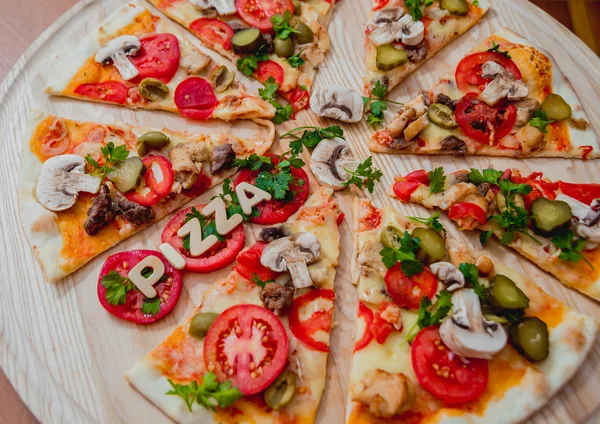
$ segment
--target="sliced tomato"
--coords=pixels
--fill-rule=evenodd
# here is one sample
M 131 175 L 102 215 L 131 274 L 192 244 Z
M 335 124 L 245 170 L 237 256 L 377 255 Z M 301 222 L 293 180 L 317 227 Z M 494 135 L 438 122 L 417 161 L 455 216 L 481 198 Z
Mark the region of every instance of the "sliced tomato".
M 125 197 L 129 200 L 144 206 L 152 206 L 157 204 L 163 199 L 170 194 L 174 180 L 174 172 L 171 164 L 169 160 L 163 156 L 157 155 L 144 157 L 143 162 L 146 169 L 144 176 L 144 184 L 140 185 L 135 191 L 124 193 Z
M 253 27 L 263 30 L 271 30 L 272 28 L 271 17 L 278 14 L 283 15 L 287 9 L 289 11 L 293 14 L 294 8 L 292 0 L 236 0 L 236 8 L 239 15 L 242 19 Z
M 355 342 L 354 350 L 355 352 L 360 350 L 367 346 L 373 339 L 373 333 L 371 332 L 371 328 L 374 317 L 373 311 L 367 306 L 363 302 L 359 301 L 357 316 L 357 322 L 361 319 L 364 323 L 364 329 L 361 338 Z
M 302 168 L 292 168 L 290 172 L 294 179 L 289 185 L 294 197 L 291 201 L 279 200 L 271 199 L 256 206 L 260 215 L 251 217 L 250 221 L 257 224 L 266 225 L 271 225 L 284 222 L 300 208 L 305 202 L 309 193 L 309 184 L 308 176 Z M 261 171 L 253 171 L 245 169 L 240 172 L 234 184 L 235 187 L 243 182 L 247 182 L 253 185 Z M 280 158 L 272 155 L 266 155 L 272 157 L 272 163 L 277 164 Z
M 461 129 L 466 135 L 483 144 L 492 144 L 497 142 L 510 133 L 516 121 L 516 108 L 511 104 L 501 106 L 491 107 L 477 99 L 478 94 L 470 92 L 460 99 L 456 107 L 456 119 Z
M 188 197 L 193 198 L 197 197 L 203 193 L 211 187 L 212 183 L 211 178 L 203 173 L 201 173 L 198 178 L 194 184 L 190 189 L 186 189 L 181 192 Z
M 490 61 L 495 62 L 503 66 L 515 79 L 520 80 L 522 77 L 520 70 L 514 62 L 501 53 L 485 51 L 468 55 L 462 59 L 457 66 L 455 73 L 455 78 L 457 83 L 457 87 L 464 93 L 471 92 L 474 88 L 470 85 L 481 86 L 486 84 L 492 80 L 482 77 L 482 65 Z
M 411 350 L 411 354 L 413 369 L 419 382 L 426 390 L 449 406 L 459 405 L 475 401 L 485 392 L 488 382 L 488 363 L 485 359 L 470 358 L 466 361 L 453 354 L 444 344 L 440 336 L 438 326 L 432 326 L 424 329 L 418 333 L 413 342 Z
M 387 338 L 395 329 L 393 325 L 389 322 L 382 318 L 382 314 L 385 309 L 392 303 L 389 302 L 382 302 L 378 310 L 375 312 L 373 321 L 370 330 L 378 344 L 383 344 L 386 342 Z
M 182 115 L 195 120 L 204 120 L 209 119 L 218 102 L 211 84 L 205 79 L 198 77 L 189 77 L 183 81 L 176 87 L 174 97 L 174 102 Z
M 429 185 L 430 181 L 428 172 L 424 170 L 419 170 L 409 173 L 403 178 L 407 181 L 415 181 L 419 182 L 423 184 Z
M 251 247 L 241 252 L 237 258 L 238 265 L 234 268 L 245 279 L 250 280 L 255 276 L 259 278 L 263 281 L 274 280 L 281 274 L 264 267 L 260 262 L 261 255 L 267 244 L 262 242 L 257 242 Z
M 374 2 L 372 10 L 375 11 L 379 10 L 386 6 L 389 2 L 391 0 L 374 0 Z
M 387 291 L 390 296 L 398 306 L 404 307 L 410 309 L 418 309 L 421 298 L 425 296 L 432 299 L 437 290 L 438 284 L 438 280 L 427 267 L 420 273 L 409 277 L 402 271 L 400 263 L 396 263 L 392 268 L 388 269 L 384 278 Z
M 345 218 L 345 213 L 341 212 L 338 216 L 336 222 L 339 227 L 343 222 Z
M 129 58 L 139 71 L 139 75 L 131 81 L 137 84 L 146 78 L 155 78 L 160 80 L 166 84 L 172 80 L 179 67 L 181 54 L 177 37 L 169 33 L 161 33 L 144 36 L 140 38 L 141 48 L 138 54 Z
M 538 198 L 543 197 L 553 200 L 556 198 L 556 192 L 559 188 L 559 182 L 553 182 L 542 180 L 543 173 L 539 172 L 535 172 L 526 177 L 523 177 L 519 175 L 515 175 L 511 177 L 511 181 L 518 184 L 526 184 L 531 186 L 532 188 L 531 192 L 527 195 L 522 195 L 526 209 L 530 210 L 530 206 L 533 201 Z
M 600 184 L 578 184 L 570 183 L 559 181 L 559 188 L 562 193 L 568 196 L 576 199 L 588 205 L 595 199 L 600 198 Z
M 307 108 L 309 104 L 310 98 L 309 92 L 300 88 L 295 88 L 285 93 L 281 93 L 282 97 L 286 99 L 291 105 L 295 113 L 296 113 Z
M 141 324 L 148 324 L 159 320 L 173 310 L 179 299 L 182 287 L 181 273 L 166 260 L 160 252 L 152 250 L 134 250 L 125 252 L 120 252 L 108 257 L 101 270 L 98 281 L 97 291 L 100 302 L 107 311 L 119 318 Z M 127 278 L 128 272 L 141 261 L 151 255 L 159 258 L 165 266 L 165 276 L 153 286 L 157 293 L 156 297 L 152 299 L 147 298 L 128 280 L 123 280 L 123 285 L 126 295 L 122 304 L 112 295 L 107 298 L 107 289 L 101 280 L 114 270 L 120 277 Z M 154 315 L 142 312 L 145 303 L 159 300 L 159 311 Z M 114 288 L 109 290 L 114 292 Z M 126 290 L 128 285 L 130 289 Z
M 199 37 L 202 42 L 207 46 L 214 49 L 221 47 L 227 50 L 230 50 L 232 46 L 231 39 L 235 33 L 229 24 L 219 19 L 207 18 L 201 18 L 192 22 L 189 27 L 192 32 Z
M 276 62 L 271 60 L 264 61 L 259 61 L 257 70 L 255 78 L 260 82 L 264 84 L 271 76 L 279 86 L 280 88 L 283 84 L 284 80 L 284 71 L 283 67 Z
M 448 215 L 449 218 L 457 223 L 461 229 L 472 229 L 476 227 L 477 223 L 484 225 L 487 221 L 486 213 L 479 205 L 468 202 L 460 202 L 450 208 Z
M 409 202 L 412 194 L 422 183 L 415 181 L 398 181 L 393 185 L 393 189 L 394 193 L 398 198 L 400 200 L 404 202 Z
M 219 243 L 207 252 L 198 257 L 192 257 L 189 251 L 183 247 L 183 239 L 177 235 L 177 231 L 185 224 L 187 214 L 192 212 L 192 207 L 195 207 L 197 211 L 201 211 L 207 205 L 195 205 L 182 210 L 175 215 L 166 225 L 161 235 L 161 242 L 171 244 L 185 259 L 186 263 L 185 270 L 200 273 L 209 273 L 221 269 L 233 262 L 244 246 L 245 236 L 243 225 L 241 224 L 225 236 L 225 241 Z
M 303 343 L 309 347 L 316 350 L 325 352 L 329 352 L 329 345 L 323 341 L 319 341 L 316 337 L 317 333 L 322 332 L 329 333 L 331 326 L 331 321 L 335 296 L 334 290 L 329 289 L 314 289 L 296 298 L 292 303 L 289 315 L 289 323 L 291 332 Z M 313 312 L 306 319 L 302 319 L 302 316 L 311 311 Z
M 269 386 L 281 373 L 287 362 L 288 355 L 289 341 L 285 328 L 279 319 L 270 311 L 262 306 L 245 304 L 230 307 L 220 313 L 209 329 L 204 341 L 203 351 L 206 368 L 215 373 L 219 381 L 229 381 L 245 395 L 252 395 L 260 392 Z
M 128 88 L 122 83 L 114 81 L 107 81 L 100 83 L 80 84 L 74 91 L 77 94 L 96 100 L 121 104 L 125 104 L 127 99 Z

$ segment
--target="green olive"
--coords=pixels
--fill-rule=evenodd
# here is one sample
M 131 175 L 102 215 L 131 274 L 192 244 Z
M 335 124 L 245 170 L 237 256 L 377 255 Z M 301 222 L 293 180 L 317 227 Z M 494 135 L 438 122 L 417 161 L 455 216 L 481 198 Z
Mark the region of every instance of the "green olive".
M 294 53 L 294 43 L 291 38 L 283 39 L 276 38 L 273 43 L 275 55 L 276 54 L 281 57 L 286 58 L 291 57 Z
M 519 322 L 511 325 L 508 331 L 511 343 L 515 349 L 529 360 L 536 362 L 546 359 L 549 353 L 549 335 L 547 325 L 537 317 L 526 317 Z
M 231 72 L 226 66 L 219 66 L 212 74 L 210 78 L 215 85 L 215 90 L 217 93 L 221 93 L 227 90 L 235 80 L 235 72 Z
M 158 150 L 169 145 L 170 139 L 167 135 L 161 132 L 157 131 L 152 131 L 146 133 L 142 135 L 138 138 L 137 143 L 138 155 L 142 157 L 148 154 L 149 149 L 154 149 Z
M 170 92 L 168 86 L 161 81 L 155 78 L 145 78 L 139 83 L 138 88 L 140 95 L 148 100 L 153 101 L 158 101 L 166 98 L 166 97 Z
M 570 106 L 560 95 L 556 94 L 549 94 L 546 98 L 541 105 L 541 110 L 546 113 L 547 118 L 551 120 L 560 121 L 570 118 L 572 114 L 572 110 Z
M 198 339 L 201 339 L 205 337 L 210 327 L 215 320 L 220 314 L 214 313 L 197 313 L 193 318 L 190 324 L 188 332 L 192 336 Z
M 296 374 L 289 371 L 283 371 L 277 378 L 266 390 L 264 394 L 264 400 L 270 408 L 277 410 L 289 404 L 295 395 L 296 385 Z
M 505 276 L 498 274 L 493 277 L 490 282 L 490 286 L 486 292 L 486 297 L 491 307 L 497 311 L 511 310 L 526 309 L 529 305 L 529 299 L 525 294 L 512 280 Z
M 292 0 L 292 2 L 294 6 L 294 15 L 299 16 L 301 15 L 302 11 L 302 4 L 300 0 Z
M 455 118 L 455 115 L 453 111 L 450 107 L 443 104 L 438 103 L 434 103 L 430 105 L 427 113 L 429 118 L 431 122 L 440 127 L 448 129 L 452 129 L 458 127 L 458 124 Z
M 418 238 L 421 243 L 416 255 L 417 259 L 424 263 L 428 264 L 440 261 L 446 256 L 446 251 L 445 242 L 442 236 L 434 230 L 428 228 L 420 227 L 412 230 L 411 238 Z
M 386 247 L 391 248 L 399 248 L 401 245 L 400 240 L 403 236 L 403 232 L 395 227 L 393 226 L 388 226 L 381 232 L 380 239 L 381 243 Z
M 292 27 L 299 33 L 294 33 L 295 42 L 298 44 L 303 44 L 312 43 L 314 38 L 314 34 L 311 28 L 304 23 L 298 19 L 296 19 Z

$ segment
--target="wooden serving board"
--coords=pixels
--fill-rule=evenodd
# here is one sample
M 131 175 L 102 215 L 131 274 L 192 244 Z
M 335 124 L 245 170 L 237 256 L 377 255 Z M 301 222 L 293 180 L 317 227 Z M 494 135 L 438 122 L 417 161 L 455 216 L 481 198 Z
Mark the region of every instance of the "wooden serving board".
M 122 376 L 136 361 L 161 340 L 199 303 L 202 293 L 210 283 L 227 274 L 229 269 L 207 275 L 185 274 L 183 294 L 174 312 L 160 322 L 147 326 L 140 326 L 116 319 L 104 311 L 97 299 L 96 289 L 99 270 L 105 258 L 110 254 L 129 249 L 156 248 L 166 219 L 93 260 L 76 273 L 55 284 L 46 283 L 27 243 L 19 221 L 16 192 L 21 144 L 29 109 L 34 108 L 72 119 L 110 122 L 117 121 L 182 130 L 244 131 L 241 125 L 199 124 L 166 113 L 129 110 L 46 96 L 42 91 L 56 67 L 84 35 L 124 2 L 120 0 L 79 2 L 39 38 L 19 61 L 0 87 L 0 167 L 1 259 L 3 280 L 0 286 L 0 363 L 11 382 L 35 415 L 44 423 L 71 423 L 170 422 L 167 418 L 128 385 Z M 446 48 L 393 91 L 391 98 L 402 101 L 410 98 L 456 64 L 467 50 L 504 25 L 532 40 L 552 54 L 574 86 L 597 131 L 600 135 L 600 59 L 569 31 L 542 11 L 524 0 L 496 0 L 496 4 L 480 24 Z M 336 283 L 337 301 L 326 391 L 318 415 L 318 423 L 336 424 L 344 422 L 356 297 L 350 278 L 351 238 L 349 197 L 365 193 L 347 192 L 336 196 L 348 218 L 342 226 L 342 250 Z M 443 166 L 449 172 L 468 167 L 517 167 L 525 171 L 542 171 L 551 178 L 577 182 L 598 182 L 600 161 L 537 159 L 519 161 L 510 159 L 396 156 L 378 154 L 373 160 L 385 175 L 372 196 L 378 205 L 391 203 L 401 211 L 413 215 L 427 215 L 422 208 L 400 204 L 384 194 L 396 175 L 416 169 Z M 343 0 L 337 7 L 330 28 L 332 50 L 318 73 L 317 85 L 335 83 L 362 90 L 364 26 L 370 2 L 366 0 Z M 581 423 L 588 419 L 600 403 L 600 341 L 596 343 L 586 362 L 576 375 L 545 408 L 531 418 L 534 423 Z M 547 291 L 578 310 L 600 319 L 600 304 L 562 286 L 553 278 L 494 242 L 490 250 L 493 255 L 524 272 Z M 371 131 L 364 123 L 343 126 L 355 156 L 362 160 L 370 154 L 365 145 Z M 283 125 L 287 130 L 302 125 L 332 125 L 304 111 L 295 122 Z M 453 225 L 445 221 L 453 236 L 464 238 L 474 246 L 479 246 L 475 236 L 458 234 Z M 249 242 L 257 228 L 247 227 Z M 208 200 L 216 190 L 212 190 L 199 200 Z M 256 88 L 258 84 L 241 77 L 250 86 Z

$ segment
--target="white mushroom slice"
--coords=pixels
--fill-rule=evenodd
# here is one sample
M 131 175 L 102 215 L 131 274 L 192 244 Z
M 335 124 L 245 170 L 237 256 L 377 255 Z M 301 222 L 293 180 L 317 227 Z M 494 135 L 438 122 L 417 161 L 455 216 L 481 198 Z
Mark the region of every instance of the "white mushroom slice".
M 312 286 L 313 284 L 308 268 L 308 264 L 315 262 L 320 256 L 320 243 L 313 233 L 303 232 L 301 233 L 296 233 L 289 237 L 280 238 L 268 244 L 261 256 L 261 264 L 266 267 L 275 271 L 281 272 L 288 270 L 292 278 L 293 283 L 296 288 L 303 288 Z
M 436 21 L 440 21 L 444 18 L 451 15 L 449 11 L 444 9 L 441 9 L 437 7 L 428 7 L 426 10 L 426 15 Z
M 406 141 L 410 141 L 414 138 L 429 125 L 430 122 L 427 114 L 424 114 L 407 126 L 405 130 L 404 129 L 404 134 Z
M 95 61 L 103 65 L 108 65 L 111 61 L 117 69 L 123 79 L 127 81 L 132 79 L 139 75 L 139 71 L 135 66 L 127 57 L 136 55 L 141 47 L 141 42 L 137 37 L 130 35 L 123 35 L 113 39 L 98 50 L 95 57 Z
M 493 80 L 489 83 L 477 98 L 490 106 L 493 106 L 506 97 L 511 101 L 524 100 L 529 94 L 529 90 L 526 84 L 521 80 L 515 80 L 511 74 L 502 66 L 497 63 L 492 61 L 488 61 L 482 65 L 482 76 L 486 78 L 493 78 Z
M 252 208 L 257 205 L 263 201 L 267 201 L 272 198 L 271 194 L 261 189 L 246 182 L 243 182 L 236 186 L 235 191 L 240 205 L 244 214 L 249 215 L 252 213 Z M 247 194 L 251 194 L 252 196 L 250 199 Z
M 212 8 L 216 9 L 217 13 L 220 15 L 228 15 L 236 13 L 235 0 L 191 0 L 189 1 L 198 8 L 202 10 L 207 10 Z
M 243 222 L 243 218 L 241 214 L 235 214 L 228 219 L 227 214 L 226 206 L 222 197 L 217 197 L 210 202 L 202 211 L 202 214 L 207 217 L 213 214 L 215 215 L 216 228 L 218 233 L 223 236 L 227 235 Z
M 482 65 L 482 77 L 486 78 L 493 79 L 498 76 L 510 77 L 508 71 L 501 65 L 496 62 L 492 61 L 488 61 Z
M 346 169 L 352 170 L 356 167 L 357 163 L 352 159 L 348 145 L 344 139 L 336 137 L 322 140 L 313 151 L 311 158 L 310 167 L 320 184 L 331 187 L 336 190 L 344 189 L 344 183 L 349 180 L 350 176 Z
M 403 34 L 403 27 L 398 22 L 404 14 L 404 9 L 400 7 L 396 7 L 383 10 L 374 15 L 372 21 L 368 24 L 369 36 L 370 40 L 377 46 L 385 44 L 388 44 L 401 39 Z
M 572 226 L 576 235 L 582 238 L 586 239 L 587 245 L 585 249 L 590 251 L 594 244 L 600 243 L 600 214 L 599 209 L 600 203 L 600 199 L 594 199 L 591 204 L 591 207 L 580 201 L 564 194 L 557 195 L 555 200 L 565 202 L 570 206 L 572 215 L 574 217 Z
M 129 279 L 146 298 L 153 298 L 157 296 L 157 292 L 153 286 L 155 284 L 162 278 L 165 273 L 165 266 L 161 259 L 153 255 L 151 255 L 146 257 L 130 270 L 128 274 Z M 152 273 L 146 277 L 142 276 L 142 271 L 147 268 L 152 269 Z
M 452 263 L 446 262 L 438 262 L 430 265 L 430 269 L 433 274 L 443 283 L 447 290 L 451 292 L 463 288 L 465 285 L 465 280 L 464 276 L 460 270 L 455 267 Z
M 316 114 L 322 117 L 326 117 L 339 120 L 343 122 L 357 122 L 362 119 L 364 104 L 362 97 L 359 93 L 351 89 L 337 85 L 329 85 L 315 90 L 311 96 L 310 103 L 311 110 Z
M 36 195 L 39 203 L 47 209 L 53 211 L 62 211 L 68 209 L 74 205 L 80 192 L 96 193 L 100 190 L 101 178 L 85 174 L 85 161 L 81 156 L 69 154 L 52 157 L 43 163 L 38 179 L 36 189 Z
M 423 22 L 419 21 L 413 21 L 412 16 L 407 14 L 402 17 L 398 22 L 402 27 L 402 34 L 401 41 L 406 45 L 411 46 L 415 46 L 419 44 L 423 41 L 424 37 L 425 29 Z
M 399 21 L 405 13 L 403 7 L 394 7 L 390 8 L 387 8 L 376 13 L 373 17 L 371 21 L 368 25 L 369 29 L 371 30 L 378 27 L 384 26 L 391 23 Z
M 452 294 L 453 314 L 444 320 L 440 328 L 440 335 L 445 345 L 453 352 L 461 357 L 490 359 L 504 348 L 507 342 L 507 334 L 500 324 L 486 320 L 483 315 L 479 298 L 473 289 L 462 289 Z

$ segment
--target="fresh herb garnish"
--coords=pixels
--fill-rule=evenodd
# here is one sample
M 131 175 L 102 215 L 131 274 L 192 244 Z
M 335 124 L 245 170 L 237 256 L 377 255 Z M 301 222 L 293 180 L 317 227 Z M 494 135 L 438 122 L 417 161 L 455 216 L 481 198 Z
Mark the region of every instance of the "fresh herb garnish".
M 384 111 L 388 109 L 387 103 L 391 103 L 399 105 L 403 105 L 403 103 L 385 100 L 385 96 L 387 92 L 387 86 L 378 81 L 377 81 L 371 92 L 374 97 L 363 97 L 364 106 L 369 109 L 367 121 L 372 126 L 382 123 L 384 119 Z
M 473 6 L 478 7 L 479 7 L 479 0 L 473 0 L 472 3 Z
M 114 166 L 125 161 L 130 153 L 124 145 L 115 146 L 113 142 L 109 142 L 106 146 L 100 149 L 104 159 L 104 165 L 100 166 L 98 162 L 89 154 L 85 158 L 86 162 L 92 167 L 92 174 L 101 176 L 102 180 L 110 173 L 114 171 Z
M 347 188 L 350 185 L 354 185 L 359 188 L 366 187 L 369 192 L 372 193 L 374 189 L 375 182 L 379 182 L 383 175 L 383 173 L 377 168 L 373 167 L 372 160 L 372 156 L 369 156 L 364 162 L 360 163 L 354 171 L 348 169 L 344 169 L 351 174 L 351 178 L 342 185 Z
M 262 280 L 256 273 L 252 274 L 250 280 L 258 286 L 262 288 L 264 288 L 266 284 L 275 282 L 275 280 Z
M 496 52 L 501 54 L 505 56 L 506 58 L 511 59 L 511 57 L 507 51 L 500 51 L 500 47 L 493 39 L 492 42 L 492 47 L 487 50 L 487 51 L 492 52 Z
M 101 278 L 101 285 L 106 289 L 105 294 L 107 302 L 111 305 L 125 305 L 127 292 L 134 289 L 135 287 L 129 279 L 121 276 L 117 271 L 111 271 Z
M 423 9 L 430 6 L 434 3 L 434 0 L 406 0 L 406 5 L 410 14 L 414 21 L 419 21 L 423 16 Z
M 264 100 L 270 103 L 276 109 L 276 113 L 273 119 L 273 122 L 278 125 L 288 120 L 292 116 L 294 112 L 292 107 L 289 103 L 284 106 L 276 100 L 275 101 L 275 96 L 279 87 L 279 85 L 272 76 L 267 79 L 264 84 L 265 88 L 258 89 L 259 96 Z
M 211 200 L 214 200 L 216 198 L 222 198 L 226 205 L 227 218 L 230 218 L 234 215 L 238 214 L 242 216 L 244 221 L 248 221 L 252 217 L 259 215 L 259 211 L 254 207 L 250 216 L 246 215 L 243 211 L 236 193 L 234 189 L 232 188 L 230 179 L 226 178 L 223 183 L 223 185 L 221 194 L 212 197 Z M 262 157 L 268 159 L 268 157 Z
M 268 60 L 268 50 L 269 48 L 267 44 L 263 44 L 257 51 L 254 55 L 250 55 L 239 58 L 236 63 L 237 69 L 247 76 L 250 77 L 258 70 L 258 64 L 259 62 Z
M 430 195 L 435 193 L 439 193 L 443 191 L 446 180 L 446 176 L 444 175 L 444 171 L 442 167 L 439 167 L 434 170 L 428 173 L 430 184 Z
M 497 185 L 500 178 L 504 172 L 493 169 L 487 169 L 483 170 L 483 173 L 477 169 L 471 168 L 468 177 L 469 181 L 475 184 L 488 183 Z
M 466 281 L 471 285 L 475 293 L 482 299 L 484 298 L 485 294 L 485 288 L 479 281 L 479 272 L 477 268 L 474 264 L 466 263 L 462 263 L 459 265 L 459 269 L 464 276 Z
M 412 238 L 409 232 L 405 231 L 403 236 L 397 239 L 400 248 L 392 247 L 386 247 L 380 251 L 381 258 L 383 263 L 388 269 L 393 267 L 396 263 L 400 262 L 401 270 L 409 277 L 422 272 L 424 268 L 423 264 L 416 259 L 416 252 L 420 245 L 420 241 L 419 238 Z
M 551 241 L 556 247 L 560 249 L 559 259 L 571 262 L 578 262 L 579 260 L 583 260 L 593 269 L 594 269 L 593 265 L 583 256 L 583 251 L 585 244 L 585 239 L 579 239 L 575 238 L 573 233 L 570 229 L 565 235 L 557 236 L 552 237 Z
M 217 231 L 216 225 L 216 221 L 211 219 L 210 220 L 206 217 L 199 211 L 192 205 L 191 211 L 187 213 L 184 221 L 184 225 L 196 217 L 199 220 L 201 228 L 202 236 L 202 240 L 206 239 L 209 235 L 215 235 L 220 242 L 224 242 L 226 240 L 224 236 L 220 235 Z M 184 250 L 190 250 L 190 246 L 191 234 L 187 234 L 182 241 Z
M 479 238 L 480 242 L 482 246 L 485 246 L 493 234 L 493 231 L 491 230 L 487 230 L 489 231 L 484 231 L 480 233 Z
M 207 372 L 204 376 L 200 385 L 195 381 L 185 385 L 175 383 L 169 379 L 168 381 L 172 388 L 165 394 L 173 395 L 181 397 L 187 406 L 189 411 L 192 412 L 192 407 L 195 402 L 210 410 L 215 410 L 217 406 L 223 409 L 229 407 L 237 400 L 242 397 L 242 393 L 237 388 L 232 386 L 230 381 L 226 381 L 222 383 L 218 382 L 215 374 L 211 372 Z
M 344 132 L 339 126 L 332 126 L 325 128 L 321 128 L 313 126 L 302 126 L 294 129 L 280 136 L 281 139 L 289 137 L 295 138 L 295 140 L 291 141 L 289 145 L 292 154 L 298 155 L 302 152 L 304 147 L 309 149 L 313 149 L 324 139 L 338 137 L 343 138 Z M 304 131 L 300 137 L 294 134 L 300 131 Z
M 440 222 L 439 219 L 440 215 L 440 211 L 436 211 L 428 218 L 424 218 L 413 216 L 408 216 L 408 220 L 409 219 L 414 222 L 420 223 L 425 225 L 432 230 L 446 234 L 446 230 Z
M 451 294 L 446 290 L 442 290 L 436 295 L 437 300 L 435 305 L 432 306 L 432 302 L 427 296 L 423 296 L 420 302 L 418 314 L 418 319 L 414 326 L 408 331 L 406 338 L 408 342 L 412 341 L 418 332 L 418 330 L 430 326 L 437 325 L 447 316 L 453 305 L 451 299 Z
M 529 121 L 529 125 L 537 128 L 543 133 L 547 133 L 547 126 L 555 121 L 547 118 L 546 113 L 541 110 L 536 110 L 533 115 L 532 119 Z
M 157 297 L 153 299 L 144 299 L 144 301 L 142 307 L 142 313 L 154 316 L 159 313 L 160 309 L 160 299 L 161 298 Z
M 301 50 L 285 60 L 290 64 L 291 68 L 298 68 L 304 64 L 305 60 L 300 57 L 300 55 L 302 52 Z
M 283 40 L 288 39 L 292 34 L 301 32 L 290 26 L 290 20 L 292 17 L 292 13 L 288 10 L 286 10 L 283 15 L 278 14 L 271 16 L 271 21 L 276 37 Z

